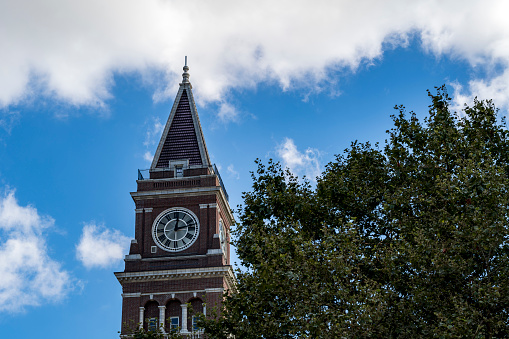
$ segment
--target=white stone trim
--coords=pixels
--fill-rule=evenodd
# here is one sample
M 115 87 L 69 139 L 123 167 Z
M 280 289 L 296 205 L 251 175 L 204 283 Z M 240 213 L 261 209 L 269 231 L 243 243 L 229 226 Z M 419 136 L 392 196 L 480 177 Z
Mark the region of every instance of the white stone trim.
M 138 197 L 149 197 L 165 195 L 172 195 L 181 193 L 185 194 L 201 192 L 212 192 L 221 191 L 222 192 L 220 186 L 214 186 L 210 187 L 205 187 L 185 188 L 181 188 L 165 190 L 149 191 L 131 192 L 131 195 L 133 198 Z
M 126 283 L 148 281 L 178 280 L 187 279 L 209 278 L 216 277 L 225 277 L 228 285 L 233 290 L 235 290 L 235 279 L 232 267 L 230 266 L 220 266 L 218 267 L 193 268 L 185 269 L 152 271 L 134 272 L 115 272 L 115 276 L 122 285 Z
M 140 209 L 135 209 L 135 213 L 138 214 L 139 213 L 143 213 L 143 208 L 138 208 Z
M 166 256 L 162 257 L 146 258 L 142 258 L 141 260 L 145 262 L 149 262 L 164 261 L 171 259 L 177 259 L 181 260 L 186 259 L 193 259 L 204 258 L 210 255 L 210 254 L 206 253 L 208 254 L 190 255 L 182 255 Z M 169 253 L 171 252 L 166 252 Z
M 142 258 L 140 254 L 132 254 L 130 255 L 125 255 L 125 259 L 123 260 L 129 261 L 136 260 L 140 260 Z
M 186 333 L 188 332 L 187 327 L 187 304 L 181 304 L 182 312 L 182 323 L 181 332 Z
M 126 293 L 122 294 L 123 299 L 124 298 L 139 298 L 143 296 L 152 296 L 163 295 L 171 295 L 171 299 L 175 299 L 175 295 L 176 296 L 184 294 L 193 294 L 195 297 L 201 294 L 214 293 L 223 293 L 225 289 L 221 288 L 207 288 L 209 289 L 197 290 L 190 290 L 180 291 L 174 292 L 176 291 L 164 292 L 142 293 L 141 292 L 133 293 Z
M 153 211 L 153 208 L 145 208 L 145 210 L 144 208 L 145 212 L 149 213 Z
M 139 292 L 137 293 L 126 293 L 122 294 L 123 299 L 124 298 L 135 297 L 141 297 L 142 294 Z
M 140 322 L 139 320 L 140 325 L 139 326 L 141 330 L 143 328 L 144 318 L 144 314 L 145 308 L 143 307 L 139 307 L 139 318 Z
M 162 305 L 164 306 L 158 306 L 159 310 L 159 327 L 164 330 L 165 320 L 165 314 L 166 306 Z
M 208 249 L 207 254 L 210 255 L 222 254 L 222 250 L 220 249 Z
M 206 204 L 199 204 L 200 209 L 203 209 L 208 207 L 210 205 Z

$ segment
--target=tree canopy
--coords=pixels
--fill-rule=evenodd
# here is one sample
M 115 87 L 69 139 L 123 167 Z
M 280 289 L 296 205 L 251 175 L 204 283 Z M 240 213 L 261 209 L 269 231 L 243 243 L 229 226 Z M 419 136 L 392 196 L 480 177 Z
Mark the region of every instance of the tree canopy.
M 315 186 L 300 180 L 272 160 L 266 165 L 258 160 L 258 170 L 253 175 L 253 190 L 244 194 L 233 241 L 244 269 L 237 273 L 237 294 L 226 294 L 221 316 L 203 321 L 203 325 L 210 338 L 226 338 L 232 334 L 239 338 L 284 338 L 441 337 L 493 338 L 509 336 L 509 251 L 508 234 L 509 200 L 509 142 L 505 119 L 500 119 L 493 102 L 476 100 L 459 114 L 452 113 L 445 87 L 440 87 L 435 94 L 428 92 L 431 102 L 428 115 L 421 123 L 414 112 L 407 113 L 403 106 L 396 106 L 397 114 L 392 116 L 394 123 L 384 147 L 355 142 L 326 167 Z

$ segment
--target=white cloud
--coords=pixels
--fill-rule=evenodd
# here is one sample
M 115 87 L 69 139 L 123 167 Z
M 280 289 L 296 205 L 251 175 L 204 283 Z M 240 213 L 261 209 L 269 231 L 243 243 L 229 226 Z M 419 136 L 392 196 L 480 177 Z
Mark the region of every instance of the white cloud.
M 314 181 L 320 174 L 320 153 L 317 149 L 307 148 L 304 152 L 300 152 L 292 139 L 286 137 L 284 141 L 276 147 L 276 153 L 281 159 L 284 167 L 288 167 L 293 173 L 300 176 L 305 175 L 309 179 Z
M 224 122 L 236 121 L 238 118 L 238 112 L 236 108 L 232 105 L 226 102 L 222 102 L 220 105 L 219 111 L 218 113 L 218 117 Z
M 202 104 L 211 101 L 225 103 L 225 94 L 232 89 L 253 88 L 261 82 L 277 82 L 284 90 L 302 86 L 315 92 L 328 85 L 327 73 L 332 69 L 349 68 L 355 70 L 362 61 L 382 57 L 385 42 L 389 48 L 408 45 L 408 35 L 420 35 L 425 49 L 438 55 L 447 54 L 465 60 L 476 66 L 488 67 L 497 62 L 506 68 L 509 62 L 509 21 L 505 18 L 509 10 L 509 2 L 502 0 L 413 0 L 369 0 L 359 1 L 335 0 L 291 0 L 250 2 L 225 0 L 192 2 L 149 0 L 72 1 L 66 0 L 20 0 L 0 2 L 0 45 L 3 51 L 0 66 L 0 107 L 12 105 L 32 96 L 43 95 L 75 105 L 102 106 L 111 95 L 114 73 L 139 73 L 142 79 L 150 79 L 155 71 L 165 74 L 169 88 L 158 88 L 155 96 L 174 95 L 182 72 L 183 56 L 188 54 L 197 101 Z M 235 111 L 228 106 L 220 105 L 220 117 L 235 117 Z
M 10 133 L 14 125 L 19 121 L 20 117 L 20 113 L 19 111 L 15 111 L 3 110 L 5 111 L 0 110 L 0 128 L 4 129 L 7 133 Z
M 130 239 L 117 230 L 112 230 L 106 229 L 103 225 L 99 226 L 93 223 L 84 225 L 83 232 L 79 243 L 76 247 L 76 253 L 77 259 L 81 261 L 87 268 L 100 267 L 104 268 L 109 267 L 119 262 L 127 252 L 130 241 Z
M 148 151 L 146 152 L 145 152 L 143 157 L 145 161 L 150 162 L 152 162 L 153 158 L 153 154 Z
M 153 159 L 153 155 L 150 150 L 155 150 L 155 146 L 159 142 L 164 126 L 157 117 L 152 120 L 147 129 L 144 143 L 145 148 L 147 149 L 143 156 L 144 160 L 151 163 Z
M 159 118 L 154 118 L 152 124 L 147 128 L 146 135 L 144 142 L 144 146 L 149 147 L 155 145 L 159 140 L 161 133 L 164 129 L 164 125 L 160 122 Z
M 234 165 L 232 164 L 230 164 L 227 168 L 228 173 L 235 178 L 238 179 L 240 178 L 239 173 L 234 169 Z
M 488 80 L 481 79 L 477 79 L 469 81 L 468 89 L 466 89 L 458 83 L 453 83 L 451 84 L 454 90 L 453 101 L 453 108 L 459 112 L 463 109 L 465 103 L 470 106 L 473 105 L 474 96 L 481 100 L 492 99 L 497 107 L 504 110 L 509 111 L 509 69 L 506 69 L 503 73 Z
M 37 209 L 31 206 L 20 206 L 15 198 L 14 191 L 7 191 L 0 201 L 0 311 L 17 312 L 24 310 L 28 306 L 37 306 L 44 302 L 54 302 L 63 298 L 72 287 L 70 274 L 62 269 L 60 263 L 50 258 L 47 251 L 44 230 L 53 227 L 54 221 L 51 217 L 39 215 Z

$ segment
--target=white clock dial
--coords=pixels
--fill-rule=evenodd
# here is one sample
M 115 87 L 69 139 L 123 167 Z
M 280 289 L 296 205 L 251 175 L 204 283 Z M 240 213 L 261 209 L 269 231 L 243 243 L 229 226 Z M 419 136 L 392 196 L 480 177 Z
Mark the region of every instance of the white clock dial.
M 154 223 L 152 229 L 152 237 L 157 246 L 166 251 L 175 252 L 181 251 L 190 247 L 196 240 L 199 234 L 199 224 L 198 219 L 192 211 L 182 208 L 171 208 L 159 214 Z

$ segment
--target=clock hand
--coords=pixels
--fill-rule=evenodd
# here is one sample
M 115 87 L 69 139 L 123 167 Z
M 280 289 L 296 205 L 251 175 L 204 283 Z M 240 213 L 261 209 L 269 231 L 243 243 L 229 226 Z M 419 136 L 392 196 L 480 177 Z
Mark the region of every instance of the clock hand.
M 186 223 L 184 226 L 178 227 L 175 228 L 176 231 L 184 228 L 187 228 L 188 226 Z
M 179 218 L 179 214 L 177 212 L 177 217 L 174 229 L 174 231 L 177 231 L 178 229 Z

